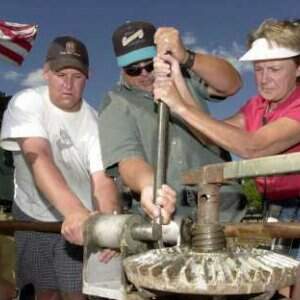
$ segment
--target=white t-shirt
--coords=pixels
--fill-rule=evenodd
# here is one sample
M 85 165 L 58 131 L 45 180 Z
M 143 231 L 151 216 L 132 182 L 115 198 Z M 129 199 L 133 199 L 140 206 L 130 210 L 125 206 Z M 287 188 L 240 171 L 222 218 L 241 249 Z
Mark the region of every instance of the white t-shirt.
M 50 101 L 48 88 L 47 86 L 23 90 L 17 94 L 12 98 L 4 115 L 2 123 L 0 146 L 7 150 L 14 151 L 15 175 L 15 194 L 14 198 L 18 206 L 28 215 L 39 220 L 46 221 L 54 221 L 61 220 L 62 216 L 43 196 L 36 188 L 30 171 L 19 149 L 16 138 L 33 137 L 39 137 L 47 139 L 50 143 L 55 162 L 57 166 L 60 170 L 72 191 L 78 196 L 87 208 L 92 209 L 93 207 L 90 175 L 97 171 L 103 170 L 103 166 L 98 131 L 97 116 L 96 112 L 90 105 L 83 101 L 80 111 L 76 112 L 65 112 L 57 107 Z

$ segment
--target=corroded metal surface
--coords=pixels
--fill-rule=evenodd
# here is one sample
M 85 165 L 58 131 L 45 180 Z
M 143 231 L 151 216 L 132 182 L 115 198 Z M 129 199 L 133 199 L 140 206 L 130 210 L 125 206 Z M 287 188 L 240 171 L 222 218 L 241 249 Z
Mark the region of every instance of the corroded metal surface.
M 104 220 L 101 230 L 97 231 L 92 228 L 88 245 L 91 253 L 96 253 L 98 247 L 113 236 L 114 247 L 119 245 L 123 259 L 122 263 L 125 273 L 123 284 L 127 295 L 141 292 L 154 293 L 159 296 L 174 293 L 170 298 L 176 295 L 184 297 L 209 297 L 213 295 L 213 299 L 224 299 L 233 295 L 252 297 L 256 300 L 269 299 L 275 291 L 294 284 L 296 279 L 296 271 L 299 266 L 299 262 L 291 258 L 267 250 L 243 248 L 232 245 L 225 239 L 225 235 L 248 238 L 254 236 L 262 236 L 269 239 L 273 236 L 278 236 L 288 233 L 284 225 L 280 232 L 275 228 L 262 227 L 259 232 L 248 226 L 239 225 L 229 228 L 224 225 L 219 224 L 219 188 L 229 180 L 246 177 L 252 177 L 295 172 L 300 170 L 300 155 L 289 154 L 251 160 L 204 166 L 198 170 L 186 173 L 184 177 L 184 183 L 198 186 L 197 217 L 186 222 L 175 231 L 175 235 L 180 234 L 181 244 L 186 246 L 150 250 L 155 246 L 153 242 L 153 231 L 149 236 L 148 228 L 151 224 L 146 224 L 139 216 L 121 217 L 117 226 L 114 220 L 108 226 L 108 220 Z M 108 236 L 102 233 L 107 233 L 107 227 L 117 227 L 116 235 L 109 232 Z M 287 235 L 293 236 L 298 231 L 297 227 L 291 229 Z M 95 276 L 95 280 L 99 282 L 99 277 Z M 276 158 L 276 164 L 275 168 L 273 163 Z M 92 227 L 96 225 L 91 223 Z M 225 230 L 224 236 L 223 225 Z
M 286 256 L 280 255 L 270 251 L 257 249 L 248 250 L 244 249 L 236 249 L 232 252 L 204 253 L 194 252 L 187 248 L 173 247 L 169 248 L 151 250 L 145 253 L 132 256 L 125 259 L 123 263 L 128 279 L 137 287 L 169 292 L 188 294 L 217 295 L 225 295 L 236 294 L 234 295 L 261 293 L 266 291 L 280 288 L 294 284 L 296 272 L 299 262 Z
M 215 164 L 207 165 L 196 170 L 187 171 L 183 176 L 183 183 L 187 184 L 210 183 L 223 183 L 229 180 L 235 179 L 270 175 L 291 173 L 300 172 L 300 153 L 291 153 L 287 154 L 277 155 L 260 158 L 251 159 Z
M 191 233 L 192 237 L 191 242 L 192 250 L 196 252 L 217 252 L 223 250 L 225 250 L 226 246 L 226 242 L 224 233 L 223 228 L 220 224 L 195 224 L 192 226 Z

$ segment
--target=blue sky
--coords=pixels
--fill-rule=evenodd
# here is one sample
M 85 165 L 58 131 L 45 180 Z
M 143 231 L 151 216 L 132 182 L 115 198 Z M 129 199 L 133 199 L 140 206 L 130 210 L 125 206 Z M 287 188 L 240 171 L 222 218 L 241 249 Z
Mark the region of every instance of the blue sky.
M 174 26 L 180 30 L 187 47 L 223 56 L 231 61 L 241 73 L 244 82 L 244 86 L 239 93 L 222 103 L 210 104 L 211 113 L 219 118 L 228 116 L 235 112 L 255 91 L 251 64 L 239 63 L 237 59 L 245 51 L 246 37 L 249 31 L 255 28 L 266 18 L 300 18 L 300 0 L 149 0 L 112 0 L 108 1 L 100 0 L 2 0 L 0 19 L 13 22 L 38 24 L 39 28 L 38 35 L 32 50 L 21 67 L 16 67 L 0 60 L 0 90 L 10 95 L 23 88 L 36 85 L 41 83 L 41 69 L 49 42 L 58 35 L 73 35 L 82 40 L 87 46 L 90 52 L 91 76 L 86 88 L 85 97 L 93 106 L 97 108 L 104 94 L 119 78 L 119 71 L 114 56 L 111 43 L 111 35 L 115 28 L 127 20 L 148 20 L 157 26 Z

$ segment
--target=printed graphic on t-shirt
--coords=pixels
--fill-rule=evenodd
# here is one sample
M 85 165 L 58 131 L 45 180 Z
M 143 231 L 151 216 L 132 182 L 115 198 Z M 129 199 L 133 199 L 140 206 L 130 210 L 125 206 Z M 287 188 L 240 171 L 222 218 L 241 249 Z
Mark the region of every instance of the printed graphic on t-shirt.
M 60 151 L 62 151 L 69 148 L 73 146 L 72 140 L 71 139 L 69 135 L 66 130 L 62 129 L 60 129 L 60 134 L 59 138 L 56 142 L 57 146 Z
M 74 148 L 74 146 L 71 138 L 67 131 L 64 129 L 60 129 L 59 131 L 59 135 L 56 141 L 56 144 L 59 155 L 58 156 L 61 162 L 63 163 L 66 168 L 70 170 L 72 167 L 72 152 Z

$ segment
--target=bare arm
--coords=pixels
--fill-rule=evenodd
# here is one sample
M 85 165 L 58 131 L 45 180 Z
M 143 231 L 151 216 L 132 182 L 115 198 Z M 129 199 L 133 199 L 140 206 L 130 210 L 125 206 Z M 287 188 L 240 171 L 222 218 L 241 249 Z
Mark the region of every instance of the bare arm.
M 95 203 L 97 211 L 103 214 L 113 214 L 121 212 L 121 208 L 118 190 L 114 180 L 103 171 L 97 171 L 91 175 L 92 188 L 93 196 Z M 100 262 L 106 263 L 110 261 L 112 257 L 116 256 L 117 251 L 110 249 L 104 249 L 99 252 L 98 258 Z
M 220 121 L 213 118 L 204 112 L 190 96 L 186 94 L 179 77 L 182 75 L 175 70 L 178 68 L 178 62 L 174 59 L 167 60 L 171 64 L 172 74 L 174 72 L 171 77 L 163 76 L 156 78 L 154 86 L 154 94 L 156 99 L 160 99 L 168 105 L 174 113 L 178 114 L 187 124 L 193 128 L 193 132 L 202 140 L 204 135 L 213 143 L 218 145 L 229 151 L 234 153 L 244 158 L 250 158 L 276 154 L 281 152 L 300 142 L 300 123 L 294 120 L 287 118 L 282 118 L 266 125 L 254 132 L 247 132 L 244 128 L 244 122 L 243 115 L 239 113 L 235 115 L 231 118 L 224 121 Z
M 181 117 L 198 131 L 208 137 L 211 141 L 229 151 L 243 158 L 253 158 L 277 154 L 300 142 L 300 125 L 297 121 L 287 118 L 282 118 L 266 125 L 254 132 L 248 132 L 243 129 L 233 125 L 230 119 L 225 122 L 216 120 L 202 112 L 186 106 L 181 108 L 177 112 Z M 237 116 L 234 118 L 240 118 L 243 116 Z
M 99 171 L 92 174 L 92 188 L 93 196 L 97 209 L 101 213 L 108 214 L 118 212 L 116 213 L 120 213 L 121 209 L 117 187 L 113 179 L 107 175 L 104 171 Z
M 82 225 L 88 217 L 90 212 L 82 204 L 80 200 L 72 191 L 69 187 L 65 179 L 55 164 L 52 154 L 50 146 L 47 140 L 42 138 L 26 138 L 17 140 L 25 159 L 30 168 L 36 185 L 39 190 L 52 205 L 61 213 L 64 218 L 64 221 L 62 227 L 62 235 L 72 243 L 81 244 L 83 240 L 81 228 Z
M 18 142 L 21 148 L 23 154 L 31 170 L 33 177 L 38 188 L 49 202 L 65 217 L 76 212 L 87 212 L 87 209 L 82 204 L 79 198 L 72 192 L 60 171 L 56 166 L 53 158 L 50 146 L 47 140 L 42 138 L 27 138 L 23 139 L 19 139 Z
M 205 81 L 208 86 L 208 91 L 210 95 L 215 96 L 220 96 L 225 97 L 233 95 L 241 88 L 242 82 L 239 74 L 235 68 L 228 62 L 224 59 L 212 55 L 206 54 L 196 53 L 195 62 L 192 69 L 197 75 Z
M 141 205 L 145 212 L 152 218 L 158 217 L 159 213 L 158 208 L 154 205 L 153 201 L 154 191 L 154 172 L 152 166 L 142 159 L 142 158 L 137 157 L 123 160 L 119 163 L 119 171 L 123 179 L 125 184 L 132 190 L 136 192 L 141 194 Z M 171 217 L 175 210 L 176 200 L 176 192 L 167 185 L 163 185 L 163 187 L 159 190 L 157 202 L 161 208 L 161 214 L 164 223 L 168 223 L 170 221 Z
M 232 126 L 242 130 L 245 128 L 245 123 L 243 115 L 241 113 L 237 113 L 229 118 L 225 119 L 224 122 Z M 215 143 L 210 139 L 198 130 L 189 124 L 187 124 L 187 125 L 193 134 L 201 141 L 205 144 L 209 145 L 211 144 L 215 145 Z M 204 112 L 200 107 L 198 108 L 206 114 L 205 110 Z
M 208 92 L 212 95 L 224 97 L 232 95 L 236 93 L 241 88 L 242 84 L 241 77 L 235 68 L 226 60 L 216 56 L 202 53 L 196 53 L 195 57 L 195 61 L 192 67 L 192 69 L 199 77 L 205 81 L 208 86 Z M 187 52 L 181 39 L 179 31 L 171 27 L 160 27 L 155 34 L 155 43 L 157 44 L 158 54 L 161 55 L 170 52 L 181 64 L 185 62 L 187 56 Z
M 154 182 L 154 172 L 152 166 L 146 162 L 141 158 L 136 157 L 123 160 L 119 163 L 119 171 L 122 178 L 127 186 L 132 190 L 136 192 L 141 193 L 144 188 L 148 186 L 153 186 Z

